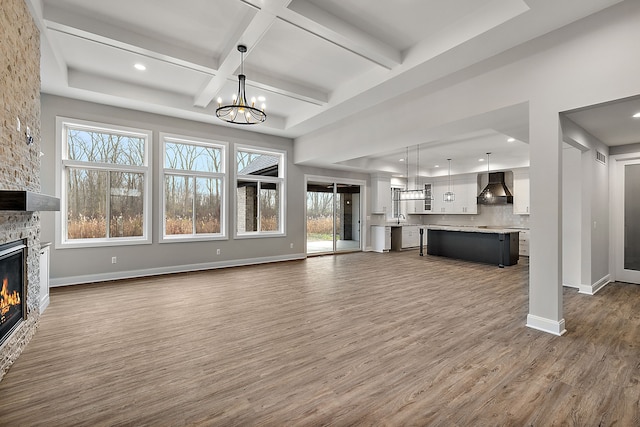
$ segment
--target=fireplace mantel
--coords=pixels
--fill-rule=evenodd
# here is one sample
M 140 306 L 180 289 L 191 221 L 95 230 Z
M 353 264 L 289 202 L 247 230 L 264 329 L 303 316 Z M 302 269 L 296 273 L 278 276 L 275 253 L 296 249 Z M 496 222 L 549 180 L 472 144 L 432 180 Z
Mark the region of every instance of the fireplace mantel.
M 28 212 L 37 211 L 60 211 L 60 199 L 58 198 L 29 191 L 0 190 L 0 211 L 24 211 Z

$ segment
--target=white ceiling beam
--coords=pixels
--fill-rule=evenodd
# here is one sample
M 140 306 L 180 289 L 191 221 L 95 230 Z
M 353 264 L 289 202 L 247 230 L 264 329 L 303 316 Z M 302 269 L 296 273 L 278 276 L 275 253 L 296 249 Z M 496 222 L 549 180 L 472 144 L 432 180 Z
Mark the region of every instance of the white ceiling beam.
M 192 97 L 185 95 L 146 87 L 72 69 L 68 69 L 69 88 L 86 92 L 99 93 L 107 96 L 118 105 L 124 108 L 130 108 L 162 114 L 166 114 L 163 108 L 171 109 L 175 116 L 193 120 L 193 113 L 198 114 L 198 119 L 218 125 L 226 126 L 226 124 L 215 117 L 215 108 L 211 107 L 205 109 L 194 107 L 192 103 Z M 283 117 L 271 114 L 268 121 L 259 125 L 270 129 L 281 130 L 285 129 L 285 121 Z M 236 125 L 228 125 L 232 128 Z
M 293 0 L 288 8 L 282 8 L 277 12 L 281 19 L 310 33 L 345 49 L 389 70 L 402 63 L 401 52 L 366 33 L 354 27 L 343 20 L 329 13 L 305 0 Z
M 239 33 L 234 36 L 219 61 L 220 65 L 218 71 L 200 91 L 194 100 L 194 106 L 205 107 L 213 100 L 240 65 L 240 56 L 235 49 L 238 44 L 245 44 L 249 49 L 245 57 L 250 55 L 252 48 L 257 45 L 277 18 L 291 24 L 388 69 L 397 66 L 401 61 L 401 53 L 378 40 L 351 26 L 342 20 L 303 0 L 240 0 L 258 11 L 248 23 L 239 25 Z M 318 105 L 325 105 L 328 101 L 328 94 L 313 89 L 269 77 L 252 71 L 252 85 L 273 92 Z
M 59 8 L 48 3 L 44 3 L 43 19 L 48 29 L 68 34 L 124 50 L 209 74 L 213 74 L 218 67 L 218 63 L 214 59 L 203 54 L 179 47 L 128 31 L 122 28 L 109 25 Z
M 246 86 L 254 87 L 309 103 L 320 106 L 322 106 L 328 103 L 329 95 L 327 92 L 311 88 L 307 86 L 300 85 L 293 82 L 280 79 L 252 70 L 250 75 L 251 79 L 246 81 Z
M 240 65 L 241 61 L 241 56 L 237 50 L 237 45 L 242 44 L 247 46 L 248 50 L 244 57 L 249 55 L 254 46 L 263 38 L 265 34 L 275 21 L 276 15 L 247 1 L 242 0 L 244 3 L 256 9 L 256 13 L 248 22 L 239 24 L 237 33 L 228 41 L 225 51 L 219 61 L 220 63 L 217 74 L 200 90 L 198 95 L 194 98 L 194 105 L 203 108 L 207 106 L 221 90 L 228 79 L 230 78 Z M 270 8 L 278 10 L 287 6 L 291 0 L 264 0 L 264 3 L 270 3 Z
M 254 15 L 250 22 L 243 30 L 240 34 L 235 36 L 231 42 L 227 43 L 227 47 L 226 51 L 220 59 L 220 65 L 216 74 L 205 86 L 194 99 L 194 105 L 205 108 L 210 103 L 223 87 L 228 78 L 230 78 L 238 68 L 241 62 L 241 56 L 237 49 L 237 45 L 242 44 L 246 45 L 248 49 L 245 57 L 249 54 L 251 50 L 262 38 L 266 32 L 272 25 L 275 20 L 275 16 L 261 11 Z

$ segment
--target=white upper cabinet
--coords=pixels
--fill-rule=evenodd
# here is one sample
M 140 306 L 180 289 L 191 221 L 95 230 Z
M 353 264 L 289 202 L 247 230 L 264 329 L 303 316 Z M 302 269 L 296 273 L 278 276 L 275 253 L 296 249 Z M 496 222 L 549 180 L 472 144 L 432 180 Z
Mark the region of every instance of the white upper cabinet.
M 374 214 L 384 214 L 387 216 L 392 216 L 392 205 L 391 192 L 390 177 L 381 175 L 372 174 L 371 177 L 372 208 L 371 212 Z
M 466 174 L 453 176 L 449 187 L 449 177 L 442 177 L 434 181 L 434 198 L 433 202 L 432 213 L 439 214 L 477 214 L 477 174 Z M 453 202 L 444 202 L 444 194 L 450 189 L 454 193 L 455 199 Z
M 433 183 L 421 183 L 420 186 L 424 188 L 427 198 L 424 200 L 418 200 L 414 201 L 414 211 L 410 213 L 432 213 L 433 209 Z
M 530 198 L 529 187 L 529 173 L 528 169 L 515 169 L 513 172 L 513 214 L 528 215 L 529 213 Z

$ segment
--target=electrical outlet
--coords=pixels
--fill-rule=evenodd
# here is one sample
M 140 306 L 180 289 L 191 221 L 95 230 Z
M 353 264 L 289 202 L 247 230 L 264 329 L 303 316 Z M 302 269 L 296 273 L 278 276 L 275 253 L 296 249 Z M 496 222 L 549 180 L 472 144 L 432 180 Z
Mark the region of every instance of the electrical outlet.
M 294 245 L 293 243 L 290 243 L 290 247 L 291 249 L 295 246 Z
M 219 249 L 217 249 L 216 254 L 219 255 L 221 254 L 221 250 Z
M 117 257 L 113 256 L 111 259 L 112 264 L 116 264 L 117 262 Z

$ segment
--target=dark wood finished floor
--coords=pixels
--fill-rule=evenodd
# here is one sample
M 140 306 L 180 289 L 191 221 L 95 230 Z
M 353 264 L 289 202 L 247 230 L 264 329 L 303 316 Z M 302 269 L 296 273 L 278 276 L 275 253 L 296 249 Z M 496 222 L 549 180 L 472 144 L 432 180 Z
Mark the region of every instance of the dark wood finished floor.
M 569 332 L 561 338 L 526 328 L 528 273 L 526 264 L 504 268 L 402 252 L 385 254 L 359 253 L 298 261 L 54 289 L 36 336 L 0 383 L 0 426 L 28 426 L 335 425 L 549 426 L 554 425 L 601 426 L 640 426 L 640 286 L 618 283 L 609 285 L 595 296 L 580 295 L 573 289 L 563 291 Z

